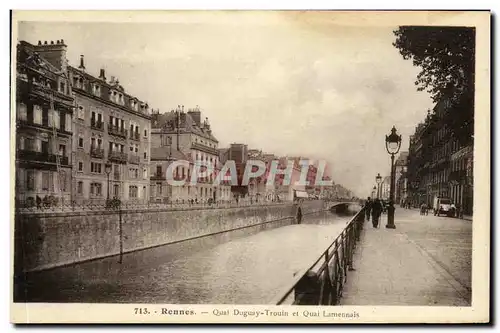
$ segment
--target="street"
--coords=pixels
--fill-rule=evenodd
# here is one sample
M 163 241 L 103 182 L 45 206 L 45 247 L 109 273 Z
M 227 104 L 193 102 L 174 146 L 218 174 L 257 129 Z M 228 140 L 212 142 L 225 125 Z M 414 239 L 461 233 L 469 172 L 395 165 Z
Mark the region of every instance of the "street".
M 417 209 L 408 210 L 397 206 L 395 216 L 396 229 L 385 229 L 387 219 L 386 214 L 382 216 L 380 229 L 374 229 L 369 221 L 365 222 L 365 230 L 360 247 L 354 255 L 355 270 L 348 278 L 341 304 L 346 305 L 421 305 L 466 306 L 471 304 L 472 240 L 472 221 L 431 215 L 421 216 Z

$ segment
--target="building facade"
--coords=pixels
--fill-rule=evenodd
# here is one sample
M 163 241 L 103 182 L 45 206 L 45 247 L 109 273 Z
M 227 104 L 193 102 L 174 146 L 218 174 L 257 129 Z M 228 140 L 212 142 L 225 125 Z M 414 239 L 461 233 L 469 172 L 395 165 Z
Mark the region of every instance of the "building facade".
M 444 121 L 445 112 L 454 112 L 450 109 L 451 103 L 445 98 L 436 104 L 432 113 L 429 111 L 425 121 L 417 126 L 414 135 L 411 136 L 408 160 L 408 173 L 409 195 L 416 206 L 422 203 L 432 206 L 434 197 L 443 197 L 450 198 L 454 204 L 458 206 L 464 214 L 472 215 L 473 201 L 473 155 L 472 144 L 461 145 L 451 134 Z
M 32 206 L 44 204 L 45 206 L 71 202 L 72 190 L 71 183 L 73 154 L 72 139 L 73 130 L 72 121 L 74 101 L 67 73 L 66 46 L 62 39 L 55 42 L 39 42 L 37 46 L 23 41 L 17 45 L 16 86 L 16 200 L 16 204 Z
M 230 187 L 227 183 L 216 184 L 214 181 L 218 171 L 222 166 L 219 158 L 218 141 L 213 134 L 207 117 L 203 122 L 201 118 L 201 112 L 198 106 L 184 113 L 184 107 L 178 106 L 177 110 L 161 114 L 157 112 L 152 115 L 152 139 L 151 144 L 154 150 L 159 152 L 161 147 L 163 152 L 157 157 L 164 160 L 156 160 L 151 167 L 155 170 L 155 176 L 158 167 L 162 166 L 161 171 L 165 175 L 167 164 L 165 160 L 166 151 L 172 150 L 180 158 L 185 159 L 190 165 L 185 167 L 179 166 L 173 173 L 182 179 L 188 179 L 195 170 L 204 171 L 200 164 L 209 165 L 212 171 L 205 177 L 201 177 L 197 179 L 196 185 L 174 186 L 168 200 L 177 201 L 195 200 L 199 202 L 218 201 L 229 201 Z M 151 177 L 151 183 L 156 182 L 156 177 Z M 155 188 L 155 197 L 158 192 Z
M 127 93 L 117 78 L 112 76 L 107 80 L 105 70 L 101 69 L 98 77 L 87 72 L 84 63 L 84 57 L 81 56 L 79 68 L 69 66 L 69 77 L 74 94 L 76 107 L 74 119 L 74 132 L 73 149 L 75 153 L 74 164 L 74 198 L 76 202 L 98 202 L 113 198 L 119 199 L 123 202 L 137 202 L 144 203 L 149 200 L 149 176 L 151 129 L 151 112 L 148 104 Z

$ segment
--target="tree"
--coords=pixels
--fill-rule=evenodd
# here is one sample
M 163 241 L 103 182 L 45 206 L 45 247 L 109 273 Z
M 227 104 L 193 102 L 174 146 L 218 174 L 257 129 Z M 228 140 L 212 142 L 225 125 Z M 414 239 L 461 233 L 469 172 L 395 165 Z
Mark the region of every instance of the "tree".
M 397 40 L 393 43 L 405 60 L 412 59 L 414 66 L 422 67 L 415 82 L 418 91 L 426 90 L 431 96 L 432 100 L 436 103 L 448 98 L 450 105 L 445 114 L 445 122 L 448 126 L 452 135 L 463 145 L 471 144 L 473 140 L 474 128 L 474 87 L 475 65 L 475 29 L 466 27 L 402 26 L 394 31 Z

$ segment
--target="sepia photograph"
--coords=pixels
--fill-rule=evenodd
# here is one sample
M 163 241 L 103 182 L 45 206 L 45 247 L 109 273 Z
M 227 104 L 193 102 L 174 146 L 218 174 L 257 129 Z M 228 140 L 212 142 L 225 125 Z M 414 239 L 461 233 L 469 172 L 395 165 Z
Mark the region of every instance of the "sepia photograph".
M 295 323 L 418 322 L 489 322 L 490 169 L 490 12 L 201 11 L 192 11 L 73 11 L 13 11 L 11 53 L 11 259 L 11 321 L 16 323 L 115 322 Z

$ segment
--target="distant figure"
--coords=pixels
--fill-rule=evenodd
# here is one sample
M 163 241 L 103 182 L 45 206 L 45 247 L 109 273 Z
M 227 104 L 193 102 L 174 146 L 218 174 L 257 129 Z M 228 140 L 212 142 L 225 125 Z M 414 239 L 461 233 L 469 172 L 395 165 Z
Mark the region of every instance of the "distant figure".
M 377 198 L 378 199 L 375 199 L 372 205 L 372 210 L 371 208 L 372 214 L 372 224 L 374 228 L 377 228 L 379 223 L 379 219 L 382 212 L 383 208 L 381 201 Z
M 428 215 L 428 208 L 426 203 L 422 203 L 421 207 L 420 208 L 420 215 Z
M 371 213 L 372 206 L 373 202 L 372 202 L 370 197 L 368 197 L 366 202 L 365 203 L 365 212 L 366 220 L 369 221 Z

